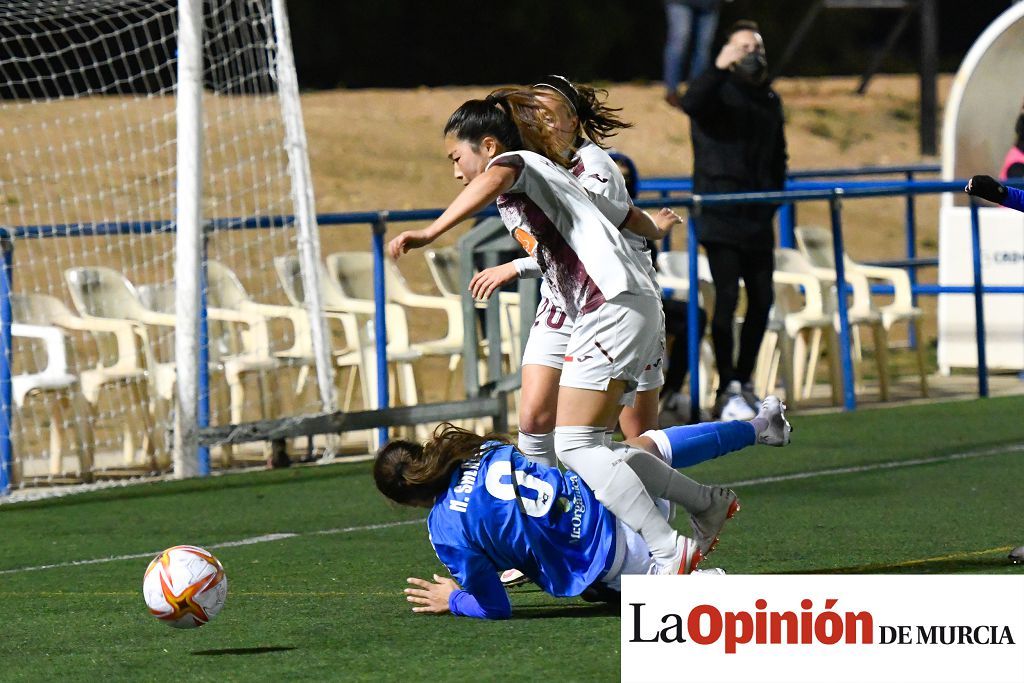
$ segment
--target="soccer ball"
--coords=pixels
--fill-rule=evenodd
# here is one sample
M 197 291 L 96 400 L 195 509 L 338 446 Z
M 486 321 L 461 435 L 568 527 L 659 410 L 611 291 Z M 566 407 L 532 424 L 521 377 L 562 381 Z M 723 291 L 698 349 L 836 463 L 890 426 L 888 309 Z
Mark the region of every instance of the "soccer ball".
M 182 629 L 202 626 L 218 614 L 222 608 L 226 599 L 228 583 L 222 565 L 210 552 L 198 546 L 179 545 L 167 549 L 154 558 L 146 569 L 143 585 L 143 595 L 152 615 L 173 627 Z

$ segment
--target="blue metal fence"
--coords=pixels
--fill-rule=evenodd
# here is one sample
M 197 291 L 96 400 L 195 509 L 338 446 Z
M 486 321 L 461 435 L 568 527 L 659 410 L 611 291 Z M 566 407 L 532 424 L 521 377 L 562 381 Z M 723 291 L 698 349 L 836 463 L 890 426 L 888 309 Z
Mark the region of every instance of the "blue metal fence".
M 797 202 L 829 201 L 838 282 L 843 282 L 842 198 L 906 196 L 907 260 L 903 263 L 911 271 L 920 264 L 916 254 L 914 196 L 961 191 L 965 182 L 913 181 L 914 173 L 935 173 L 937 166 L 904 166 L 857 169 L 831 169 L 794 172 L 787 190 L 778 192 L 676 196 L 693 188 L 686 180 L 655 178 L 640 181 L 641 192 L 656 192 L 661 199 L 641 199 L 636 203 L 642 207 L 678 206 L 689 210 L 688 244 L 697 245 L 694 219 L 705 205 L 776 202 L 789 209 L 783 212 L 784 233 L 788 222 L 789 241 Z M 18 239 L 102 235 L 143 234 L 174 231 L 171 221 L 135 222 L 22 227 L 0 231 L 0 240 L 4 245 L 4 271 L 0 280 L 0 495 L 9 489 L 12 459 L 10 435 L 12 413 L 10 353 L 11 314 L 10 297 L 14 240 Z M 376 302 L 375 347 L 378 359 L 386 359 L 386 335 L 384 269 L 384 238 L 388 223 L 432 220 L 441 215 L 442 209 L 340 213 L 318 215 L 320 225 L 370 225 L 375 263 L 374 288 Z M 983 294 L 1024 294 L 1024 287 L 984 287 L 981 275 L 979 215 L 974 205 L 972 213 L 973 284 L 956 286 L 914 285 L 915 294 L 973 294 L 977 318 L 978 374 L 979 396 L 988 396 L 984 319 L 982 306 Z M 697 250 L 691 247 L 689 266 L 691 290 L 688 302 L 691 406 L 699 406 L 699 346 L 697 318 Z M 845 295 L 839 297 L 839 310 L 844 406 L 848 411 L 856 408 L 850 352 L 848 307 Z M 215 228 L 236 230 L 283 227 L 292 224 L 291 216 L 219 219 L 210 222 Z M 800 180 L 804 178 L 904 174 L 907 181 L 852 181 L 825 183 Z M 386 361 L 377 362 L 379 409 L 389 405 Z M 202 393 L 208 393 L 207 364 L 200 363 Z M 387 437 L 386 427 L 380 430 L 382 440 Z M 495 215 L 493 207 L 482 215 Z M 202 320 L 206 321 L 204 298 Z

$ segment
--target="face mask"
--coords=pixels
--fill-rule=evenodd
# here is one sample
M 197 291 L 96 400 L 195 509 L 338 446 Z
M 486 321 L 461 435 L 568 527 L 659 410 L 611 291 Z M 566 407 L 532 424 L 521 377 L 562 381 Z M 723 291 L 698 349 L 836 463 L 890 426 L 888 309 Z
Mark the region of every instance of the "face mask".
M 757 52 L 746 54 L 735 66 L 734 71 L 738 78 L 746 82 L 753 84 L 761 84 L 764 80 L 767 68 L 767 62 L 765 56 Z

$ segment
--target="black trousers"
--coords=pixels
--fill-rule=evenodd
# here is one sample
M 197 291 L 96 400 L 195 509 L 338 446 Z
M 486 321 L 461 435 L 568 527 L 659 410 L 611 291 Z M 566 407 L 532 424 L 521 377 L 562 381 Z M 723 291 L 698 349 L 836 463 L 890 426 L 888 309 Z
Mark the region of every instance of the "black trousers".
M 774 254 L 769 250 L 746 250 L 723 244 L 705 243 L 705 247 L 716 292 L 715 307 L 712 318 L 712 337 L 719 377 L 719 391 L 734 380 L 744 383 L 750 381 L 767 324 L 770 309 L 774 299 L 773 288 Z M 738 301 L 740 277 L 743 279 L 747 296 L 747 307 L 740 336 L 739 352 L 734 365 L 734 347 L 733 324 Z
M 665 372 L 665 383 L 662 389 L 662 393 L 671 391 L 680 392 L 689 370 L 688 339 L 688 303 L 684 301 L 665 299 L 663 305 L 665 315 L 666 335 L 672 338 L 668 352 L 667 366 Z M 698 338 L 702 338 L 707 322 L 707 316 L 703 309 L 698 308 L 699 319 Z

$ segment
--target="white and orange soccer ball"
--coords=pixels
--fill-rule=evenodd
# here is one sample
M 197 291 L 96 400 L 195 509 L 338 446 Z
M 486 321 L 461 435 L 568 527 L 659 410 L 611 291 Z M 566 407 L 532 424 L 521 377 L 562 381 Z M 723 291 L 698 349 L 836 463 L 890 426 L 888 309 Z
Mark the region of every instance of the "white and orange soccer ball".
M 208 622 L 220 612 L 226 599 L 228 583 L 221 563 L 208 551 L 197 546 L 179 545 L 167 549 L 155 557 L 150 563 L 144 575 L 143 594 L 152 615 L 173 627 L 182 629 L 199 627 Z

